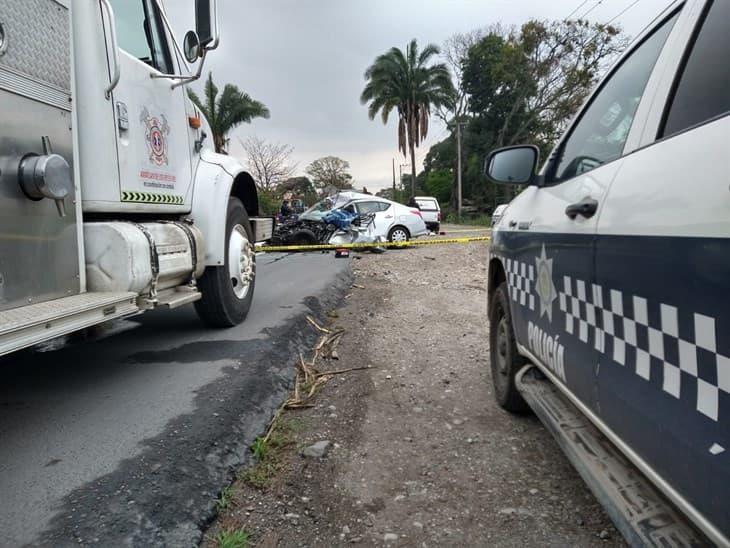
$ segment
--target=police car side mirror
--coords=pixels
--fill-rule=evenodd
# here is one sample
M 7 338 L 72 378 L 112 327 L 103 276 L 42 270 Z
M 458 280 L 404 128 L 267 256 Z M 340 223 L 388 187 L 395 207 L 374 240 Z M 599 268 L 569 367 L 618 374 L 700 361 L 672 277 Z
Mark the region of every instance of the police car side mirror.
M 533 184 L 537 178 L 535 174 L 539 159 L 539 149 L 533 145 L 519 145 L 498 149 L 490 153 L 485 162 L 485 174 L 491 182 L 502 184 L 513 184 L 518 185 Z

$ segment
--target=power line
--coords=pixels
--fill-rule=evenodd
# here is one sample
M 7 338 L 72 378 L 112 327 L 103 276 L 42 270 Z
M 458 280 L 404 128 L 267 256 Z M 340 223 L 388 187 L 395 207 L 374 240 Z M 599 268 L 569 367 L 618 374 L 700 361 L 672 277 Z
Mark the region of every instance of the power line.
M 609 25 L 614 21 L 620 17 L 629 10 L 641 0 L 635 0 L 616 15 L 601 25 L 605 27 Z M 590 44 L 594 40 L 600 35 L 602 31 L 597 31 L 586 43 L 586 45 Z
M 604 0 L 597 0 L 599 1 L 590 8 L 581 16 L 580 15 L 580 19 L 583 19 L 596 8 L 602 4 Z
M 564 18 L 566 20 L 570 19 L 570 17 L 571 17 L 586 4 L 589 0 L 583 0 L 569 15 Z
M 633 2 L 615 16 L 605 23 L 604 24 L 604 25 L 608 25 L 617 19 L 625 13 L 640 1 L 641 0 L 634 0 Z

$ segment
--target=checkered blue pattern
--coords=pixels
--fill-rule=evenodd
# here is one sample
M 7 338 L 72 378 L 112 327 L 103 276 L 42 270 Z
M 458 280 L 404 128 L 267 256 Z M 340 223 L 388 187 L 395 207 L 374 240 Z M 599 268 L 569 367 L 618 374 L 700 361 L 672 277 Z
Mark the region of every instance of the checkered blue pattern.
M 506 260 L 509 293 L 513 301 L 527 307 L 534 312 L 535 308 L 535 295 L 533 291 L 535 280 L 535 269 L 534 265 L 529 264 L 510 259 Z
M 664 392 L 678 399 L 683 394 L 696 400 L 696 410 L 715 421 L 718 421 L 721 399 L 730 396 L 730 358 L 717 352 L 717 331 L 715 318 L 696 313 L 683 312 L 668 304 L 648 302 L 645 298 L 588 283 L 565 276 L 563 280 L 563 289 L 559 293 L 559 308 L 565 315 L 565 330 L 603 354 L 609 355 L 616 364 L 632 368 L 637 375 L 648 381 L 658 374 Z

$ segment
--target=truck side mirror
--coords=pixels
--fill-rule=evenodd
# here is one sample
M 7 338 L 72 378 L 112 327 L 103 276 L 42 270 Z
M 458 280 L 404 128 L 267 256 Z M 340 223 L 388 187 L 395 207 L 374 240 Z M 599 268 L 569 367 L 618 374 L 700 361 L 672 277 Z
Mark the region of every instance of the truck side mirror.
M 535 183 L 535 173 L 539 159 L 539 150 L 534 145 L 519 145 L 498 149 L 490 153 L 485 162 L 485 174 L 493 183 L 521 185 Z
M 215 49 L 218 45 L 219 40 L 217 18 L 217 4 L 216 0 L 196 0 L 196 32 L 201 50 L 210 50 Z

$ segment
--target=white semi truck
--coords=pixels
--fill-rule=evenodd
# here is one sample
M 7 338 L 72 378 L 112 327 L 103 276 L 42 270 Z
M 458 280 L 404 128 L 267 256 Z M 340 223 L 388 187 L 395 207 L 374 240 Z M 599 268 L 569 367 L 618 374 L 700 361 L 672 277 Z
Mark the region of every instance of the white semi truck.
M 213 152 L 213 135 L 207 122 L 186 94 L 186 86 L 201 75 L 206 55 L 219 45 L 216 0 L 195 0 L 196 30 L 188 32 L 181 44 L 175 39 L 162 0 L 0 0 L 0 355 L 104 322 L 160 307 L 176 307 L 193 303 L 203 323 L 216 327 L 234 326 L 245 319 L 252 301 L 255 282 L 255 243 L 269 239 L 273 229 L 273 219 L 260 217 L 255 182 L 236 159 Z

